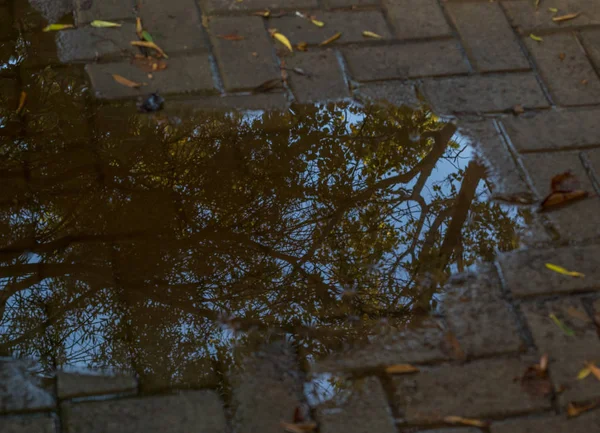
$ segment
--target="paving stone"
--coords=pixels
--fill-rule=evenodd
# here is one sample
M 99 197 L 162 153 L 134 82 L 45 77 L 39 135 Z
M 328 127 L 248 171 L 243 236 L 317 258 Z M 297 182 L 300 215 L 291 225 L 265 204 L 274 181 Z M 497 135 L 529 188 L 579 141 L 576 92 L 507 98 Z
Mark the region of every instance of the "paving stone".
M 538 108 L 547 107 L 548 103 L 538 82 L 533 74 L 525 73 L 515 73 L 498 76 L 476 76 L 436 79 L 425 81 L 425 92 L 433 108 L 440 114 L 445 114 L 491 112 L 498 112 L 506 110 L 518 105 L 529 108 Z
M 585 30 L 580 33 L 580 38 L 584 47 L 588 54 L 592 62 L 596 68 L 596 70 L 600 70 L 600 29 L 591 29 L 589 30 Z
M 553 416 L 547 415 L 534 418 L 523 418 L 511 421 L 494 423 L 490 429 L 491 433 L 536 433 L 540 432 L 549 433 L 587 433 L 596 430 L 600 430 L 600 412 L 594 411 L 579 416 L 575 418 L 568 418 L 564 416 Z
M 97 395 L 127 392 L 131 392 L 137 390 L 137 381 L 133 376 L 121 375 L 105 374 L 101 372 L 66 372 L 62 371 L 57 373 L 57 391 L 58 397 L 62 399 L 67 398 L 89 395 Z
M 194 92 L 215 92 L 208 55 L 196 55 L 169 59 L 167 69 L 153 74 L 153 78 L 149 79 L 146 72 L 129 63 L 90 64 L 85 67 L 89 75 L 97 97 L 104 99 L 114 99 L 135 96 L 141 96 L 156 92 L 163 94 L 168 94 Z M 138 89 L 126 87 L 114 81 L 111 74 L 118 74 L 136 82 L 149 84 Z
M 199 0 L 203 10 L 209 13 L 217 12 L 220 13 L 225 13 L 237 11 L 256 11 L 268 9 L 273 10 L 278 10 L 283 9 L 287 10 L 306 9 L 310 8 L 314 9 L 319 7 L 318 0 L 245 0 L 242 2 L 227 0 Z
M 202 26 L 198 6 L 194 0 L 176 0 L 167 2 L 163 0 L 138 0 L 138 7 L 144 28 L 151 33 L 155 42 L 170 55 L 175 52 L 206 49 L 202 33 Z
M 326 7 L 331 8 L 348 8 L 350 7 L 355 8 L 367 6 L 375 6 L 380 5 L 381 1 L 379 0 L 325 0 Z
M 448 285 L 445 289 L 446 293 L 442 307 L 449 327 L 456 337 L 461 348 L 468 357 L 479 357 L 502 353 L 516 352 L 524 348 L 524 343 L 520 338 L 515 315 L 506 301 L 502 299 L 500 281 L 492 266 L 482 266 L 477 273 L 467 274 L 456 283 Z
M 169 431 L 182 432 L 225 433 L 226 425 L 222 404 L 218 396 L 214 391 L 184 391 L 176 395 L 162 395 L 150 397 L 79 403 L 68 403 L 63 405 L 63 423 L 70 433 L 160 433 Z
M 577 178 L 582 189 L 593 193 L 593 186 L 584 169 L 578 152 L 561 152 L 559 153 L 545 153 L 525 154 L 521 156 L 523 164 L 533 182 L 533 186 L 540 200 L 551 193 L 550 182 L 553 176 L 570 170 Z M 600 212 L 600 199 L 596 196 L 592 196 L 551 212 L 545 213 L 545 217 L 554 224 L 561 236 L 566 240 L 584 240 L 600 237 L 600 226 L 595 223 Z
M 213 18 L 210 22 L 210 31 L 218 63 L 226 90 L 251 89 L 271 79 L 280 78 L 280 72 L 274 60 L 272 44 L 260 17 L 226 17 L 222 18 Z M 225 35 L 233 33 L 243 35 L 245 39 L 240 41 L 229 41 L 218 37 L 218 35 Z
M 348 48 L 343 50 L 345 56 L 347 60 L 351 75 L 355 79 L 359 81 L 369 81 L 391 79 L 399 79 L 467 73 L 468 67 L 458 46 L 455 41 L 430 41 L 432 42 L 411 43 L 403 45 L 385 46 L 357 47 Z
M 281 433 L 281 420 L 293 420 L 295 409 L 301 405 L 303 377 L 298 368 L 294 350 L 282 341 L 263 346 L 258 351 L 242 360 L 242 365 L 240 369 L 232 373 L 231 380 L 233 387 L 234 426 L 236 431 L 270 433 Z
M 43 414 L 45 415 L 30 415 L 14 416 L 0 417 L 0 431 L 3 433 L 53 433 L 58 431 L 56 428 L 56 419 L 51 415 Z
M 550 399 L 529 395 L 515 378 L 521 376 L 530 364 L 516 359 L 495 359 L 478 361 L 463 365 L 451 365 L 432 368 L 407 377 L 397 376 L 391 378 L 396 388 L 395 397 L 398 409 L 407 422 L 420 424 L 441 423 L 446 416 L 460 416 L 470 418 L 502 417 L 551 408 Z
M 397 106 L 407 106 L 413 108 L 421 107 L 421 103 L 417 97 L 414 83 L 403 81 L 387 81 L 381 82 L 367 83 L 363 84 L 358 88 L 354 90 L 355 96 L 364 101 L 377 102 L 385 102 Z
M 600 253 L 600 246 L 572 247 L 548 249 L 524 250 L 502 254 L 497 258 L 501 267 L 506 286 L 514 296 L 519 297 L 600 290 L 600 271 L 597 266 L 597 258 Z M 586 275 L 586 278 L 575 278 L 562 275 L 545 268 L 545 263 L 552 263 L 563 267 L 567 269 L 576 270 Z
M 65 31 L 57 32 L 56 37 L 57 50 L 60 61 L 65 63 L 69 63 L 95 60 L 99 58 L 107 59 L 105 58 L 123 57 L 128 54 L 132 55 L 138 50 L 131 46 L 130 41 L 136 39 L 131 35 L 135 35 L 135 25 L 125 23 L 121 29 L 100 28 L 86 27 L 80 28 L 70 31 Z
M 525 42 L 538 67 L 542 78 L 548 87 L 553 97 L 559 105 L 572 106 L 600 103 L 600 80 L 585 55 L 580 48 L 576 37 L 571 34 L 557 34 L 544 36 L 544 44 L 526 37 Z M 560 58 L 561 54 L 565 55 L 564 60 Z
M 326 23 L 323 28 L 317 27 L 308 20 L 295 16 L 288 16 L 270 20 L 269 26 L 278 29 L 282 33 L 295 45 L 300 42 L 305 42 L 308 44 L 319 44 L 339 31 L 343 34 L 334 44 L 354 42 L 372 42 L 373 39 L 365 38 L 361 33 L 367 29 L 380 35 L 385 39 L 390 39 L 391 35 L 384 17 L 380 11 L 367 11 L 345 12 L 339 12 L 317 14 L 317 18 Z
M 446 20 L 437 0 L 384 0 L 384 4 L 388 12 L 388 15 L 395 30 L 396 36 L 401 39 L 411 39 L 450 36 L 452 32 L 450 26 Z
M 44 387 L 40 379 L 31 373 L 33 365 L 26 361 L 17 360 L 9 358 L 0 358 L 0 413 L 15 411 L 28 411 L 49 409 L 55 406 L 55 400 L 48 389 Z
M 513 26 L 519 27 L 525 32 L 547 30 L 555 30 L 573 27 L 582 26 L 596 25 L 600 24 L 600 6 L 596 0 L 553 0 L 551 7 L 557 8 L 560 11 L 556 14 L 548 10 L 549 5 L 536 7 L 535 2 L 529 2 L 526 0 L 510 0 L 501 2 Z M 558 23 L 552 21 L 552 17 L 564 14 L 582 12 L 580 16 L 575 19 Z
M 54 0 L 50 1 L 46 0 L 29 0 L 31 7 L 40 12 L 49 23 L 53 23 L 58 21 L 67 15 L 72 13 L 73 9 L 73 0 Z
M 600 149 L 594 149 L 584 153 L 584 157 L 586 158 L 587 162 L 590 166 L 591 172 L 591 179 L 594 184 L 597 193 L 599 188 L 600 182 Z
M 129 19 L 135 19 L 135 0 L 75 0 L 75 15 L 77 24 L 81 25 L 95 20 L 114 21 Z M 171 1 L 170 4 L 173 4 L 177 1 Z
M 285 61 L 288 69 L 299 68 L 311 74 L 308 76 L 302 76 L 292 71 L 288 71 L 289 81 L 293 92 L 299 102 L 304 103 L 338 99 L 349 96 L 348 88 L 342 75 L 342 71 L 334 52 L 329 50 L 303 53 L 299 53 Z
M 469 56 L 478 70 L 483 72 L 517 70 L 529 69 L 530 65 L 519 45 L 516 36 L 507 21 L 499 3 L 493 2 L 448 2 L 447 6 L 455 22 Z
M 562 390 L 558 396 L 560 404 L 564 406 L 573 401 L 585 401 L 589 399 L 600 398 L 600 388 L 595 380 L 581 380 L 577 379 L 578 372 L 585 366 L 585 362 L 600 359 L 600 342 L 597 335 L 595 324 L 585 311 L 580 299 L 575 297 L 546 302 L 529 302 L 521 304 L 521 308 L 534 339 L 538 352 L 548 354 L 549 358 L 549 371 L 555 390 Z M 553 313 L 566 326 L 575 334 L 569 336 L 549 317 Z
M 320 426 L 319 431 L 323 433 L 369 433 L 373 432 L 382 433 L 395 433 L 396 431 L 393 417 L 390 410 L 385 393 L 377 377 L 369 377 L 364 379 L 353 382 L 351 386 L 343 391 L 337 398 L 317 408 L 317 417 Z

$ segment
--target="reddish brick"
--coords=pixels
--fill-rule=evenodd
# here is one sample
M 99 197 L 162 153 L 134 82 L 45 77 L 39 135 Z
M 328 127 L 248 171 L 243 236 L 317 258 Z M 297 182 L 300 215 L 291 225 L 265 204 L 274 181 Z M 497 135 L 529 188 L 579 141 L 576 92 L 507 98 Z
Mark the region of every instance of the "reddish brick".
M 491 433 L 536 433 L 540 432 L 549 433 L 588 433 L 595 430 L 600 431 L 600 411 L 595 411 L 573 418 L 568 418 L 564 416 L 550 416 L 546 415 L 538 418 L 525 418 L 503 422 L 498 422 L 491 425 Z
M 56 36 L 56 42 L 59 59 L 65 63 L 77 62 L 102 58 L 119 57 L 124 54 L 138 52 L 131 46 L 130 41 L 135 40 L 131 35 L 135 35 L 135 25 L 131 24 L 124 24 L 121 29 L 110 29 L 87 27 L 79 28 L 74 30 L 58 32 Z
M 272 44 L 262 22 L 262 18 L 256 17 L 225 17 L 221 18 L 213 18 L 210 22 L 210 31 L 217 59 L 226 90 L 233 90 L 253 88 L 268 80 L 280 77 L 280 72 L 275 62 Z M 231 41 L 222 39 L 218 35 L 226 35 L 236 33 L 245 38 L 240 41 Z
M 201 5 L 203 10 L 209 13 L 217 12 L 220 13 L 225 13 L 235 11 L 256 11 L 268 9 L 273 10 L 278 10 L 282 9 L 289 10 L 315 8 L 319 8 L 318 0 L 245 0 L 240 2 L 229 0 L 200 0 Z
M 592 62 L 598 71 L 600 71 L 600 29 L 592 29 L 580 32 L 580 37 L 583 45 L 587 51 Z
M 300 42 L 305 42 L 309 44 L 318 44 L 332 36 L 337 32 L 341 32 L 342 36 L 334 43 L 356 42 L 373 41 L 374 39 L 365 38 L 362 34 L 363 31 L 368 30 L 376 33 L 388 40 L 391 36 L 384 18 L 380 11 L 368 11 L 346 12 L 338 12 L 318 14 L 317 18 L 325 23 L 324 27 L 320 28 L 311 23 L 309 20 L 294 16 L 289 16 L 271 20 L 268 26 L 276 28 L 286 35 L 294 45 Z
M 445 18 L 437 0 L 384 0 L 384 4 L 387 9 L 390 19 L 395 29 L 396 35 L 401 39 L 410 39 L 425 38 L 447 36 L 451 35 L 451 29 Z
M 432 41 L 430 42 L 411 43 L 403 45 L 367 47 L 354 47 L 345 49 L 344 51 L 352 77 L 360 81 L 369 81 L 399 78 L 400 79 L 418 77 L 468 73 L 468 67 L 458 46 L 455 41 Z
M 322 101 L 333 99 L 337 99 L 349 96 L 348 88 L 343 77 L 341 69 L 333 51 L 328 50 L 303 53 L 299 53 L 292 57 L 286 60 L 286 68 L 299 68 L 311 75 L 304 76 L 300 75 L 292 71 L 288 70 L 289 80 L 294 94 L 297 100 L 302 103 Z
M 102 20 L 111 21 L 135 18 L 135 0 L 101 0 L 103 1 L 75 0 L 75 14 L 76 20 L 79 25 L 90 22 L 94 20 Z
M 543 79 L 558 104 L 568 106 L 600 103 L 600 81 L 584 53 L 582 52 L 575 36 L 571 34 L 544 35 L 544 42 L 540 43 L 529 38 L 524 39 L 533 56 Z M 564 59 L 560 58 L 564 55 Z
M 456 24 L 468 53 L 477 69 L 484 72 L 523 69 L 529 69 L 529 64 L 520 47 L 516 37 L 507 21 L 501 8 L 498 3 L 483 2 L 475 3 L 451 2 L 447 6 Z
M 552 4 L 536 6 L 536 2 L 524 0 L 511 0 L 501 2 L 513 26 L 519 27 L 525 32 L 547 30 L 552 30 L 579 26 L 600 25 L 600 6 L 596 0 L 553 0 Z M 581 12 L 580 16 L 575 19 L 558 23 L 552 21 L 552 17 L 564 14 Z M 555 14 L 548 9 L 548 7 L 558 8 L 559 12 Z

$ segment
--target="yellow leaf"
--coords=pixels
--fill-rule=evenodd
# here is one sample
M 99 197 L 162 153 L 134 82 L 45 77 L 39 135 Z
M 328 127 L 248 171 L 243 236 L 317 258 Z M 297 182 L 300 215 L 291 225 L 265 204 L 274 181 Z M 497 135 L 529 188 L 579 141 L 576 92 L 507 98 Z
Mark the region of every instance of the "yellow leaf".
M 297 44 L 296 48 L 300 51 L 308 51 L 308 47 L 306 42 L 301 42 Z
M 287 38 L 287 37 L 280 33 L 276 31 L 272 33 L 272 36 L 285 46 L 292 52 L 293 48 L 290 42 Z
M 600 380 L 600 368 L 598 368 L 595 364 L 590 362 L 586 362 L 586 366 L 590 371 L 596 378 L 596 379 Z
M 268 18 L 269 17 L 271 13 L 269 9 L 266 9 L 266 10 L 258 12 L 253 13 L 252 15 L 259 16 L 266 18 Z
M 140 38 L 141 40 L 141 34 L 143 30 L 142 23 L 141 24 L 141 19 L 140 17 L 136 17 L 136 32 Z
M 298 423 L 294 423 L 280 422 L 281 426 L 283 427 L 286 432 L 295 433 L 299 433 L 312 432 L 317 428 L 317 424 L 313 422 Z
M 590 369 L 586 367 L 579 371 L 577 378 L 579 380 L 585 379 L 591 372 L 591 370 Z
M 546 263 L 545 266 L 549 269 L 553 271 L 564 275 L 583 278 L 585 275 L 581 273 L 573 271 L 569 271 L 564 268 L 550 263 Z
M 147 84 L 143 83 L 138 83 L 130 80 L 117 74 L 112 74 L 114 80 L 120 84 L 131 88 L 138 88 Z
M 575 403 L 570 403 L 568 404 L 567 409 L 567 415 L 570 417 L 574 417 L 578 416 L 582 413 L 583 413 L 592 409 L 598 405 L 598 402 L 594 402 L 586 405 L 582 405 Z
M 20 95 L 20 97 L 18 107 L 16 111 L 16 114 L 20 114 L 24 108 L 27 96 L 26 92 L 22 91 Z
M 95 20 L 90 23 L 91 26 L 99 28 L 106 28 L 121 27 L 121 24 L 116 23 L 112 22 L 97 20 Z
M 549 7 L 548 10 L 553 13 L 557 13 L 558 11 L 558 9 L 557 8 Z
M 47 26 L 41 31 L 45 32 L 54 31 L 58 31 L 71 28 L 74 28 L 74 26 L 70 24 L 51 24 Z
M 459 424 L 472 426 L 477 427 L 485 428 L 489 426 L 488 422 L 476 419 L 465 418 L 457 416 L 446 416 L 444 419 L 445 422 L 452 424 Z
M 571 20 L 578 17 L 581 14 L 579 13 L 572 13 L 570 14 L 563 15 L 561 16 L 554 17 L 551 19 L 555 22 L 559 22 Z
M 419 369 L 409 364 L 395 364 L 397 365 L 392 365 L 385 368 L 385 372 L 389 374 L 403 374 L 417 372 L 419 371 Z
M 331 37 L 325 40 L 318 45 L 320 46 L 324 46 L 329 44 L 340 38 L 342 34 L 341 32 L 338 32 Z
M 379 35 L 373 32 L 369 31 L 363 31 L 362 34 L 364 37 L 368 37 L 378 39 L 382 39 L 382 36 Z
M 315 19 L 311 19 L 311 22 L 315 25 L 319 27 L 322 27 L 326 24 L 323 22 Z
M 157 51 L 162 57 L 167 58 L 169 58 L 168 57 L 164 51 L 157 45 L 153 42 L 145 41 L 131 41 L 130 44 L 134 46 L 139 46 L 153 49 Z
M 542 38 L 532 33 L 528 36 L 532 39 L 538 42 L 542 42 L 543 40 Z

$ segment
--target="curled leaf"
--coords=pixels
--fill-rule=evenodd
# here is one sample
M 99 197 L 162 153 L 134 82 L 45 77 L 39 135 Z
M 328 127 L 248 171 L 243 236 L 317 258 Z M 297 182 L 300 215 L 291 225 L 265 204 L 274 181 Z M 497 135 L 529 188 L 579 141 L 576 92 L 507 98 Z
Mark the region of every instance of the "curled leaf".
M 146 83 L 140 83 L 132 81 L 120 75 L 116 74 L 112 74 L 113 79 L 118 83 L 125 86 L 132 88 L 138 88 L 144 85 L 146 85 Z
M 369 31 L 363 31 L 362 34 L 365 37 L 377 39 L 382 39 L 382 36 L 379 35 L 373 32 Z
M 477 427 L 485 428 L 489 426 L 489 422 L 476 419 L 473 419 L 456 416 L 447 416 L 443 418 L 446 423 L 455 424 L 467 425 Z
M 74 28 L 74 26 L 70 24 L 50 24 L 42 29 L 43 32 L 56 31 L 64 30 L 65 29 Z
M 311 19 L 311 21 L 315 26 L 320 27 L 322 27 L 326 24 L 323 22 L 315 19 Z
M 286 36 L 276 31 L 271 32 L 273 38 L 274 38 L 284 45 L 291 52 L 293 52 L 293 48 L 290 42 Z
M 545 263 L 546 268 L 547 268 L 553 271 L 561 274 L 564 275 L 583 278 L 585 275 L 581 273 L 574 271 L 569 271 L 566 269 L 560 266 L 555 265 L 550 263 Z
M 320 43 L 319 46 L 324 46 L 329 44 L 340 38 L 342 34 L 341 32 L 337 32 L 337 33 Z
M 532 33 L 528 36 L 535 41 L 540 42 L 544 41 L 543 40 L 542 38 Z
M 558 16 L 552 18 L 552 21 L 557 22 L 561 22 L 571 20 L 576 18 L 580 15 L 579 11 L 578 13 L 574 13 Z
M 157 45 L 153 42 L 143 41 L 131 41 L 130 44 L 134 46 L 139 46 L 153 49 L 159 53 L 162 57 L 167 58 L 169 58 L 168 57 L 164 51 Z
M 26 92 L 22 91 L 20 94 L 19 102 L 18 106 L 16 110 L 16 115 L 21 114 L 25 105 L 26 100 L 27 96 Z
M 121 27 L 121 24 L 105 21 L 99 20 L 95 20 L 90 23 L 91 27 L 104 28 L 110 28 Z
M 556 325 L 568 336 L 575 336 L 575 334 L 573 330 L 572 330 L 568 327 L 554 314 L 550 314 L 549 316 Z
M 418 372 L 419 370 L 418 368 L 413 366 L 409 364 L 395 364 L 397 365 L 392 365 L 385 368 L 385 372 L 389 374 L 404 374 Z

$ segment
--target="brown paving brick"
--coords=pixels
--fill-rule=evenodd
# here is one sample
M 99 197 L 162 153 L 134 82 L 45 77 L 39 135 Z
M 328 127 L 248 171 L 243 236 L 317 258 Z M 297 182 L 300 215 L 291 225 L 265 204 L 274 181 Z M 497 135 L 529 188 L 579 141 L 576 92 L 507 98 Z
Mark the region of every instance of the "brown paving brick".
M 529 108 L 549 106 L 538 82 L 533 74 L 527 73 L 514 73 L 497 76 L 475 76 L 435 79 L 427 80 L 425 84 L 425 92 L 434 109 L 443 114 L 448 114 L 466 112 L 493 112 L 504 111 L 518 104 Z
M 90 64 L 85 67 L 90 77 L 96 96 L 103 99 L 112 99 L 144 95 L 157 91 L 162 94 L 196 92 L 208 92 L 215 91 L 208 55 L 196 55 L 182 58 L 169 58 L 167 69 L 153 74 L 153 79 L 149 79 L 146 72 L 127 62 L 102 64 Z M 130 88 L 117 83 L 112 79 L 112 74 L 117 74 L 139 83 L 149 84 L 138 89 Z
M 203 38 L 201 21 L 198 7 L 195 0 L 174 0 L 170 1 L 158 0 L 138 0 L 138 5 L 143 25 L 152 35 L 155 42 L 168 53 L 180 51 L 201 50 L 206 48 Z
M 43 414 L 45 415 L 26 415 L 16 416 L 0 417 L 0 431 L 3 433 L 53 433 L 57 431 L 57 427 L 55 417 L 51 415 Z
M 531 2 L 526 0 L 508 0 L 501 2 L 513 26 L 519 26 L 524 32 L 546 30 L 554 30 L 565 28 L 587 25 L 595 25 L 600 24 L 600 4 L 595 0 L 553 0 L 552 4 L 542 5 L 536 9 L 535 2 Z M 559 9 L 558 15 L 562 15 L 570 13 L 582 12 L 580 16 L 575 19 L 558 23 L 553 22 L 552 17 L 556 15 L 547 8 L 552 7 Z
M 491 416 L 507 416 L 550 408 L 550 399 L 528 395 L 515 378 L 521 376 L 529 363 L 516 359 L 497 359 L 472 362 L 464 365 L 451 365 L 422 370 L 417 375 L 392 377 L 396 388 L 395 401 L 398 409 L 409 423 L 439 423 L 447 416 L 461 416 L 471 418 L 483 418 Z
M 325 6 L 331 8 L 347 8 L 351 7 L 372 6 L 381 5 L 381 0 L 324 0 Z
M 362 47 L 356 47 L 348 48 L 343 51 L 349 66 L 351 77 L 359 81 L 368 81 L 390 79 L 401 79 L 428 76 L 434 76 L 464 73 L 468 72 L 468 68 L 456 41 L 432 41 L 390 46 Z
M 600 29 L 591 29 L 580 32 L 580 38 L 589 56 L 597 71 L 600 71 Z
M 396 36 L 401 39 L 411 39 L 447 36 L 451 35 L 451 29 L 445 18 L 437 0 L 384 0 L 384 4 L 387 9 L 390 20 L 395 29 Z
M 520 47 L 516 37 L 507 21 L 503 12 L 498 3 L 482 2 L 450 2 L 447 6 L 462 38 L 464 46 L 477 69 L 484 72 L 495 71 L 505 71 L 519 69 L 529 69 L 529 64 Z
M 292 90 L 298 101 L 303 103 L 330 100 L 331 99 L 337 99 L 349 96 L 348 88 L 342 75 L 342 71 L 334 52 L 330 50 L 325 51 L 319 51 L 302 53 L 298 53 L 294 56 L 286 59 L 286 68 L 299 68 L 312 75 L 308 76 L 303 76 L 291 71 L 287 71 Z
M 217 12 L 219 13 L 223 13 L 239 11 L 256 11 L 268 9 L 273 10 L 277 10 L 282 9 L 291 10 L 313 8 L 318 8 L 318 0 L 245 0 L 241 2 L 226 0 L 199 0 L 203 10 L 209 13 Z
M 600 343 L 596 331 L 596 326 L 586 312 L 580 299 L 574 297 L 548 302 L 529 302 L 521 305 L 521 309 L 534 339 L 535 344 L 540 353 L 549 354 L 549 368 L 551 379 L 556 390 L 565 389 L 559 395 L 559 402 L 564 406 L 572 401 L 582 401 L 600 397 L 600 388 L 595 380 L 578 380 L 577 375 L 587 361 L 600 359 Z M 575 334 L 569 336 L 549 317 L 553 314 Z
M 135 18 L 135 0 L 105 0 L 99 1 L 79 0 L 75 0 L 75 13 L 76 21 L 79 25 L 90 22 L 94 20 L 100 20 L 111 21 Z M 169 3 L 171 4 L 175 3 L 175 0 Z
M 121 29 L 108 29 L 88 27 L 79 28 L 71 31 L 64 31 L 56 33 L 56 40 L 58 56 L 61 61 L 67 63 L 104 58 L 118 57 L 136 53 L 138 50 L 131 46 L 130 41 L 135 40 L 135 24 L 124 24 Z
M 418 108 L 421 104 L 417 97 L 414 83 L 403 81 L 388 81 L 384 82 L 363 83 L 359 88 L 353 90 L 355 95 L 362 100 L 374 102 L 381 101 L 389 103 L 396 106 L 407 106 L 413 108 Z
M 567 247 L 552 249 L 525 250 L 512 252 L 500 255 L 498 259 L 507 287 L 515 297 L 523 297 L 600 290 L 600 271 L 597 266 L 597 258 L 600 253 L 600 247 L 596 246 L 586 247 Z M 586 278 L 575 278 L 562 275 L 545 268 L 545 263 L 552 263 L 568 269 L 576 270 L 585 274 Z
M 585 55 L 582 51 L 576 38 L 573 34 L 545 35 L 543 44 L 528 38 L 524 40 L 533 57 L 542 77 L 549 89 L 557 104 L 569 106 L 600 103 L 600 80 Z M 561 54 L 566 56 L 561 60 Z
M 210 24 L 211 38 L 215 48 L 215 52 L 226 90 L 248 89 L 253 88 L 268 80 L 280 77 L 279 69 L 273 57 L 272 43 L 263 25 L 262 18 L 256 17 L 225 17 L 211 19 Z M 240 41 L 231 41 L 222 39 L 217 35 L 226 35 L 236 33 L 246 38 Z
M 549 433 L 588 433 L 596 430 L 600 431 L 600 412 L 594 411 L 575 418 L 568 418 L 564 416 L 554 416 L 548 415 L 532 418 L 527 418 L 509 421 L 494 423 L 490 428 L 491 433 L 536 433 L 540 432 Z
M 390 33 L 382 13 L 379 11 L 367 11 L 345 12 L 342 11 L 338 12 L 317 14 L 317 18 L 325 23 L 324 27 L 320 28 L 311 23 L 309 20 L 294 16 L 288 16 L 270 20 L 268 26 L 276 28 L 289 38 L 293 45 L 295 45 L 300 42 L 305 42 L 309 44 L 318 44 L 327 39 L 336 33 L 341 31 L 342 35 L 335 43 L 373 41 L 374 39 L 365 38 L 362 34 L 363 31 L 368 30 L 374 32 L 386 39 L 391 37 Z

